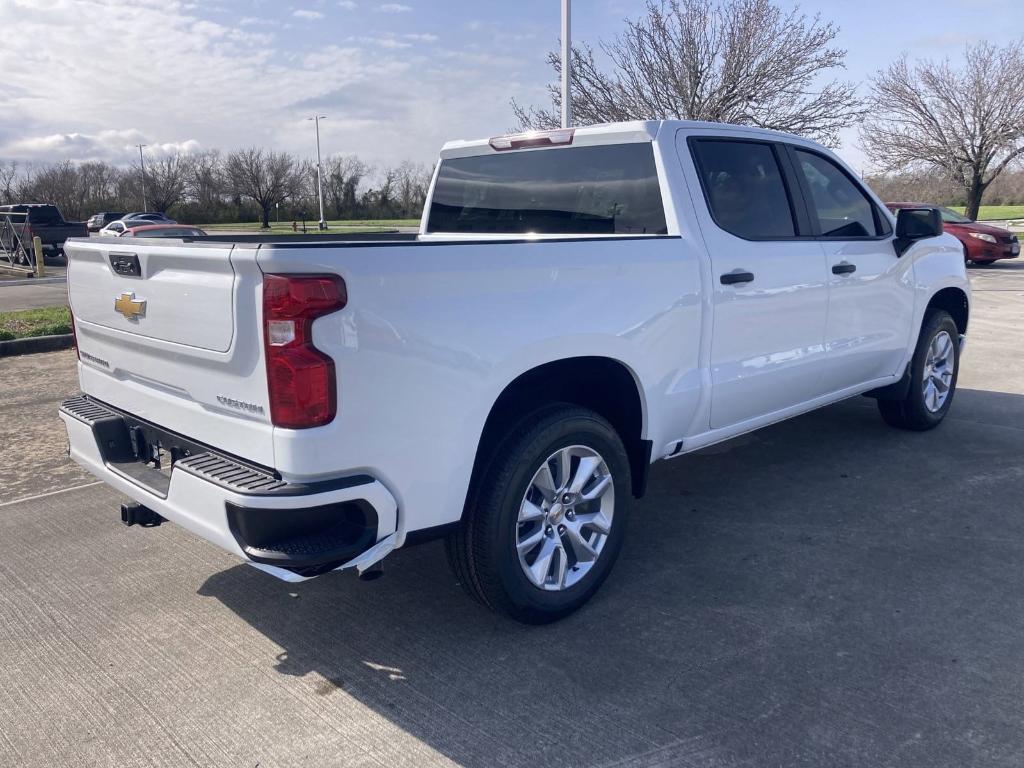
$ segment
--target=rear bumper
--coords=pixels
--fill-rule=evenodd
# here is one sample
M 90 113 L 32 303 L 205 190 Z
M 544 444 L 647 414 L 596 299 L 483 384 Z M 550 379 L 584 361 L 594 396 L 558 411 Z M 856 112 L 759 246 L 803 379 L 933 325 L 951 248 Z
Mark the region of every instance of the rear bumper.
M 88 397 L 76 397 L 62 403 L 59 413 L 67 428 L 70 457 L 103 481 L 148 508 L 265 571 L 288 581 L 299 581 L 330 570 L 353 568 L 362 570 L 380 560 L 394 548 L 397 513 L 395 498 L 379 481 L 367 475 L 353 475 L 308 485 L 287 484 L 270 470 L 248 464 L 154 424 L 148 423 Z M 142 460 L 155 455 L 174 460 L 168 473 Z

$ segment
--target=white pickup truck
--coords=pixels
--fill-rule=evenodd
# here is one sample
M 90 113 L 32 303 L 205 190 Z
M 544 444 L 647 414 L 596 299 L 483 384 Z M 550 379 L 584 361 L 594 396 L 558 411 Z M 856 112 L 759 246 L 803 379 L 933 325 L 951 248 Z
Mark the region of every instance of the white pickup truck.
M 61 405 L 73 459 L 135 501 L 122 507 L 123 522 L 153 525 L 172 520 L 271 574 L 292 582 L 343 567 L 378 576 L 382 558 L 397 548 L 444 535 L 457 580 L 482 603 L 527 622 L 553 621 L 581 606 L 606 578 L 621 548 L 632 497 L 644 494 L 649 465 L 852 396 L 869 393 L 891 425 L 923 431 L 939 424 L 951 406 L 970 308 L 962 249 L 933 209 L 903 209 L 896 219 L 836 156 L 808 140 L 753 128 L 654 120 L 449 143 L 443 148 L 418 235 L 362 240 L 211 238 L 171 242 L 99 238 L 67 242 L 69 294 L 77 332 L 81 394 Z

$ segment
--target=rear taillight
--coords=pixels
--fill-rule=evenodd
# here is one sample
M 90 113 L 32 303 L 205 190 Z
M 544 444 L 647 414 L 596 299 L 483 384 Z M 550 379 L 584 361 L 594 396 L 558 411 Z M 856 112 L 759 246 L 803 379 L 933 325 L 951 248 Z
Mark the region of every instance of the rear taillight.
M 334 362 L 314 347 L 311 328 L 315 319 L 343 308 L 348 303 L 345 282 L 338 275 L 264 275 L 263 293 L 264 335 L 271 421 L 276 426 L 295 429 L 322 426 L 334 418 L 337 408 L 336 382 Z

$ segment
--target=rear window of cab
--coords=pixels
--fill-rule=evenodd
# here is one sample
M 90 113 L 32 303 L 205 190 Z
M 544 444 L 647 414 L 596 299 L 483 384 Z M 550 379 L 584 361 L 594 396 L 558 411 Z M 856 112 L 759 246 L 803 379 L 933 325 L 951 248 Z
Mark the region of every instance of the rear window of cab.
M 651 143 L 640 143 L 524 150 L 442 160 L 434 189 L 427 225 L 427 233 L 481 233 L 585 235 L 658 235 L 667 233 L 665 212 Z

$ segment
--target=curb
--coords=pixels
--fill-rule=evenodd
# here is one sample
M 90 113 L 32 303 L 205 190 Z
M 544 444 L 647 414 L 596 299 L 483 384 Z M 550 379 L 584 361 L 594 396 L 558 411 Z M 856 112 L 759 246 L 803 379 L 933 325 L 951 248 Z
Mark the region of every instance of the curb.
M 10 356 L 38 353 L 67 349 L 74 346 L 74 334 L 42 336 L 0 341 L 0 358 Z

